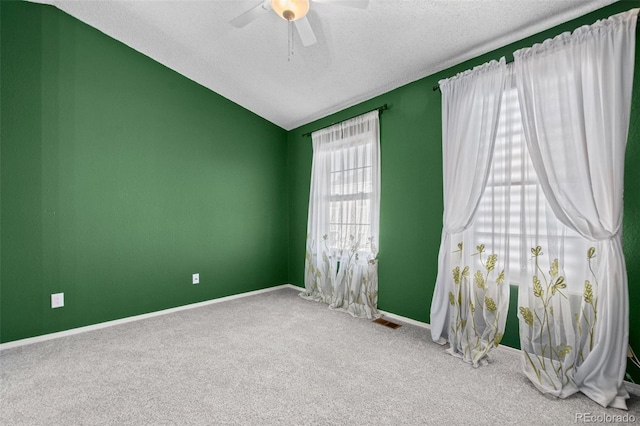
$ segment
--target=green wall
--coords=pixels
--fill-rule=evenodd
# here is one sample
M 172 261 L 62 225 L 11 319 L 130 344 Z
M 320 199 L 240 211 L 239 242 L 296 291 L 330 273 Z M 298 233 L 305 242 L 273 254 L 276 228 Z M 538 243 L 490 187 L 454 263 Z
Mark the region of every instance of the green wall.
M 276 126 L 50 6 L 1 1 L 1 109 L 0 190 L 1 198 L 0 343 L 287 283 L 287 216 L 286 131 Z M 65 292 L 65 308 L 50 309 L 50 293 Z M 191 273 L 200 273 L 201 284 L 191 285 Z
M 455 66 L 289 132 L 288 136 L 289 206 L 289 283 L 304 286 L 304 258 L 312 150 L 311 139 L 302 134 L 375 108 L 386 103 L 391 107 L 381 117 L 381 217 L 379 267 L 379 309 L 429 323 L 429 312 L 437 271 L 437 261 L 442 225 L 442 209 L 441 95 L 431 89 L 439 80 L 501 56 L 511 60 L 513 51 L 606 17 L 639 6 L 637 1 L 621 1 L 572 21 Z M 626 185 L 624 219 L 624 248 L 628 267 L 630 295 L 630 343 L 640 352 L 640 302 L 640 203 L 640 192 L 635 188 L 640 181 L 640 123 L 637 119 L 640 115 L 640 53 L 637 53 L 631 126 L 627 151 L 625 174 Z M 504 343 L 519 348 L 518 327 L 516 313 L 517 287 L 512 286 L 512 296 Z M 636 380 L 640 380 L 640 372 L 631 365 L 628 370 Z

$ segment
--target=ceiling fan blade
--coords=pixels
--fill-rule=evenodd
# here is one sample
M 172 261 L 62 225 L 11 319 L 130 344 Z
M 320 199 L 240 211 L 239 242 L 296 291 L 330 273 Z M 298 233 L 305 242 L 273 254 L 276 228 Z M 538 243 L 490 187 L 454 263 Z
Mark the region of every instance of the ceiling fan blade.
M 304 46 L 307 47 L 316 43 L 317 41 L 316 37 L 312 28 L 306 16 L 297 20 L 293 21 Z
M 365 9 L 369 6 L 369 0 L 311 0 L 317 3 L 321 3 L 326 4 L 344 6 Z
M 265 13 L 271 9 L 269 0 L 266 0 L 254 7 L 241 14 L 235 18 L 230 21 L 232 25 L 238 28 L 242 28 L 261 16 Z

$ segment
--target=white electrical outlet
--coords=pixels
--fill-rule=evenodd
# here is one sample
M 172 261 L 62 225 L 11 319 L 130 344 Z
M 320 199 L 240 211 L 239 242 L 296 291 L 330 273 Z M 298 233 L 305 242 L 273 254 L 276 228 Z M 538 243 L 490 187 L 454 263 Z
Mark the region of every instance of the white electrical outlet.
M 51 308 L 56 308 L 63 307 L 64 305 L 64 293 L 54 293 L 56 294 L 51 294 Z
M 199 284 L 199 273 L 195 273 L 193 274 L 192 275 L 192 284 Z

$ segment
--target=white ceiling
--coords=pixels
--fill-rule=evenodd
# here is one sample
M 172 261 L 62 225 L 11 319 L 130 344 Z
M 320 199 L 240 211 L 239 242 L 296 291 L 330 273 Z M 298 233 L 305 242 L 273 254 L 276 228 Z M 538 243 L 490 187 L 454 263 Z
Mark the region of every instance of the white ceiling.
M 303 47 L 297 34 L 294 39 L 294 55 L 288 60 L 288 24 L 271 10 L 243 28 L 232 27 L 229 21 L 263 0 L 32 0 L 53 5 L 69 14 L 281 127 L 290 130 L 393 89 L 612 3 L 618 0 L 371 0 L 367 10 L 312 1 L 308 19 L 319 42 L 309 47 Z

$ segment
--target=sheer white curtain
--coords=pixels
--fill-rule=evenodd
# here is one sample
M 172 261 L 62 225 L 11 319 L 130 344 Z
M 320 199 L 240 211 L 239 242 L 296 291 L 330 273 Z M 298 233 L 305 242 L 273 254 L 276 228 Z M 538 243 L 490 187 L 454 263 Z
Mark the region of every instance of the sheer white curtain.
M 514 52 L 516 76 L 525 134 L 532 162 L 553 217 L 588 241 L 583 253 L 571 253 L 581 259 L 583 266 L 574 268 L 575 272 L 565 270 L 564 240 L 567 234 L 562 229 L 530 240 L 529 259 L 523 259 L 519 305 L 521 343 L 526 374 L 541 391 L 563 398 L 579 390 L 603 406 L 626 408 L 627 393 L 623 385 L 628 341 L 628 303 L 626 271 L 621 241 L 622 224 L 624 157 L 629 125 L 635 49 L 635 32 L 638 8 L 548 40 L 541 44 Z
M 308 222 L 307 246 L 305 266 L 305 292 L 300 295 L 306 299 L 327 302 L 330 308 L 345 311 L 356 317 L 376 318 L 380 316 L 377 310 L 378 286 L 377 260 L 379 233 L 380 182 L 379 131 L 379 119 L 377 110 L 312 133 L 313 157 Z
M 431 326 L 432 340 L 442 343 L 446 337 L 451 346 L 448 351 L 475 365 L 482 362 L 487 352 L 501 339 L 508 305 L 508 283 L 504 284 L 504 276 L 496 255 L 496 246 L 504 243 L 505 239 L 476 239 L 472 230 L 466 232 L 474 220 L 479 202 L 487 183 L 499 119 L 500 105 L 506 79 L 506 62 L 502 57 L 499 62 L 493 61 L 441 82 L 443 125 L 443 154 L 444 206 L 442 239 L 440 248 L 437 280 L 431 307 Z

